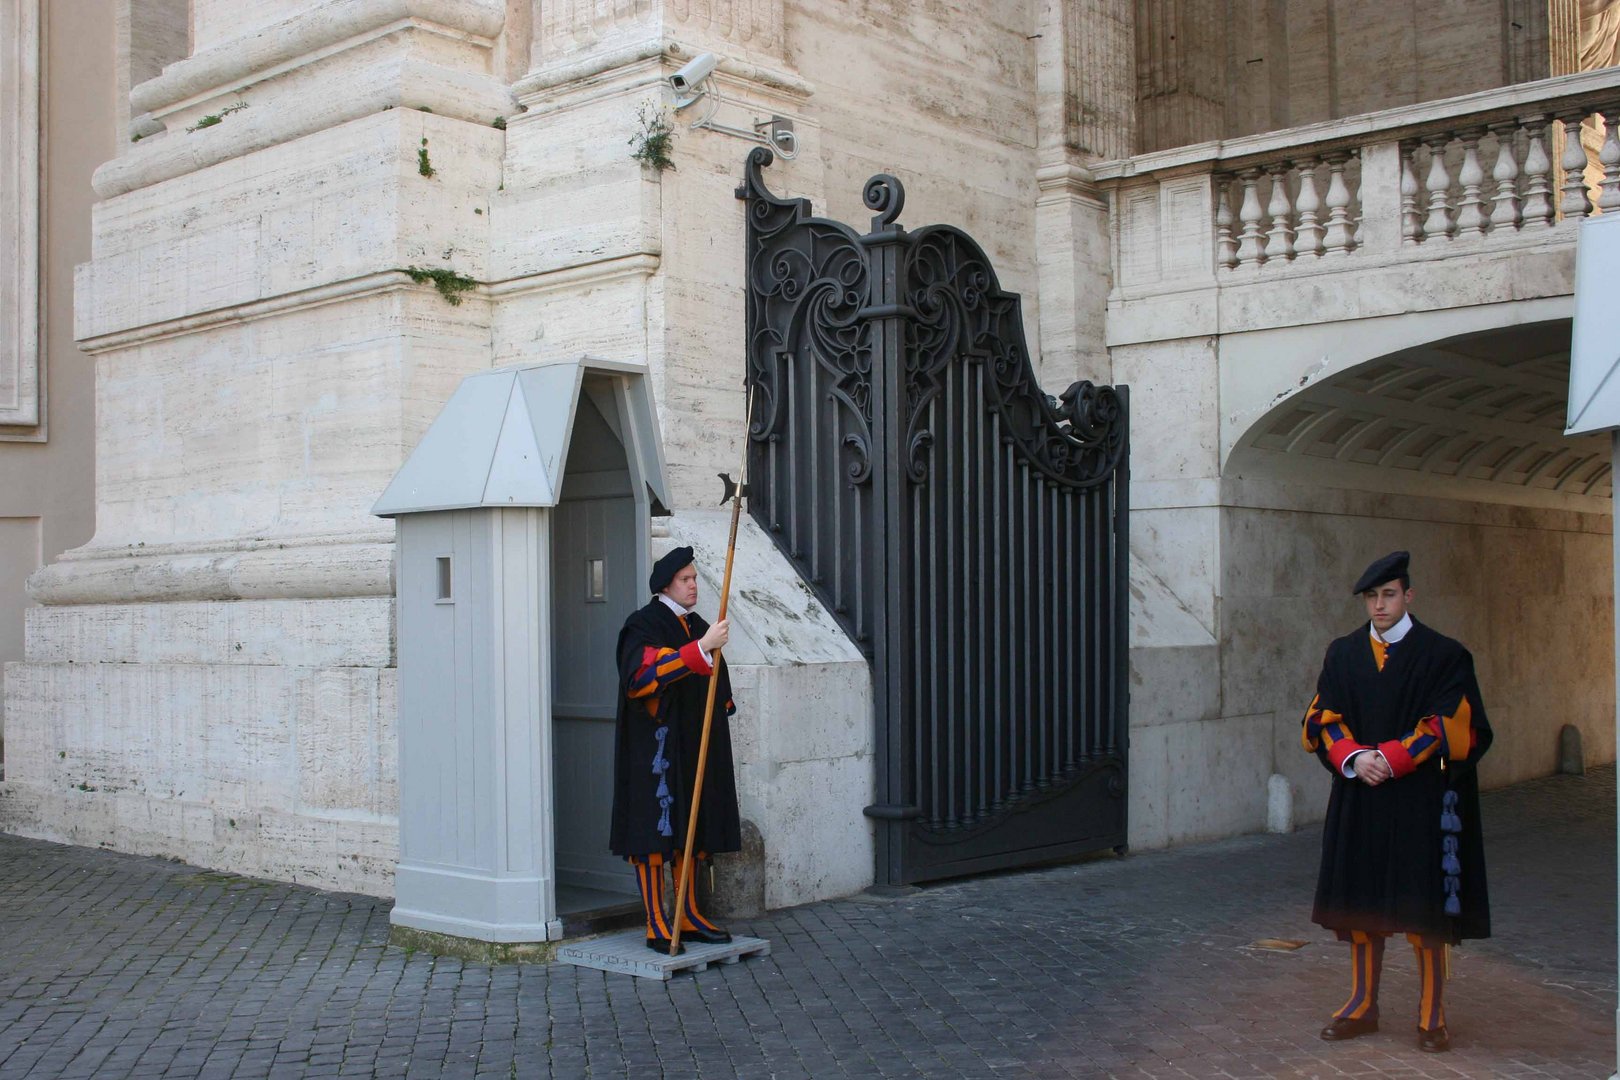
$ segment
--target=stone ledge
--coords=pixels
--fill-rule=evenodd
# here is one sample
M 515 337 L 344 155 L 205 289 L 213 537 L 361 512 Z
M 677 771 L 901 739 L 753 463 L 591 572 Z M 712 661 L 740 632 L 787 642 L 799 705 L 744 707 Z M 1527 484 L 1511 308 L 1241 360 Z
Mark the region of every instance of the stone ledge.
M 254 85 L 249 108 L 206 130 L 168 130 L 162 135 L 149 137 L 128 152 L 103 164 L 93 175 L 93 188 L 105 200 L 394 108 L 421 109 L 445 118 L 486 127 L 496 118 L 518 112 L 517 104 L 506 87 L 487 74 L 445 67 L 404 54 L 403 48 L 384 41 L 370 43 L 351 57 L 329 58 Z M 169 119 L 178 126 L 213 103 L 205 102 Z
M 29 595 L 40 604 L 55 605 L 188 601 L 392 597 L 393 593 L 393 543 L 389 541 L 335 545 L 304 542 L 294 538 L 255 550 L 180 552 L 169 554 L 122 553 L 106 558 L 66 558 L 37 570 L 28 580 Z
M 308 53 L 317 52 L 334 43 L 372 32 L 402 20 L 419 19 L 483 39 L 488 48 L 504 23 L 504 6 L 497 0 L 337 0 L 267 27 L 246 40 L 220 45 L 166 67 L 160 75 L 133 88 L 130 95 L 132 111 L 154 113 L 227 84 L 236 85 L 268 69 L 287 64 Z

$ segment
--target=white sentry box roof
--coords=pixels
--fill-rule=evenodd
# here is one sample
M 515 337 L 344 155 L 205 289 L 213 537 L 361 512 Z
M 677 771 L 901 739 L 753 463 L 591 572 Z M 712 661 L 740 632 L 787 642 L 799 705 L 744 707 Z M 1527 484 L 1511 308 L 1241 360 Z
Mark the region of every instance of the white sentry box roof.
M 1571 349 L 1567 436 L 1620 428 L 1620 213 L 1610 213 L 1583 221 L 1578 238 L 1574 312 Z
M 657 500 L 667 506 L 661 440 L 644 365 L 581 357 L 568 360 L 503 367 L 465 377 L 372 509 L 374 516 L 389 517 L 412 513 L 488 507 L 552 507 L 559 501 L 578 400 L 587 374 L 610 375 L 621 389 L 597 405 L 624 445 L 633 475 L 648 486 Z

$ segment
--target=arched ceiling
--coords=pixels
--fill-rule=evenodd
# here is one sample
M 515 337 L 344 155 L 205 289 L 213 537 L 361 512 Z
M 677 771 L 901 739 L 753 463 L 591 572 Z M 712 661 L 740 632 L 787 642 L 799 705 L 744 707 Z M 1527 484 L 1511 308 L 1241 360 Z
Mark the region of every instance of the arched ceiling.
M 1433 343 L 1382 357 L 1295 393 L 1255 426 L 1246 442 L 1252 449 L 1574 495 L 1609 496 L 1611 463 L 1610 440 L 1606 435 L 1564 437 L 1569 371 L 1570 324 L 1566 321 L 1493 330 Z

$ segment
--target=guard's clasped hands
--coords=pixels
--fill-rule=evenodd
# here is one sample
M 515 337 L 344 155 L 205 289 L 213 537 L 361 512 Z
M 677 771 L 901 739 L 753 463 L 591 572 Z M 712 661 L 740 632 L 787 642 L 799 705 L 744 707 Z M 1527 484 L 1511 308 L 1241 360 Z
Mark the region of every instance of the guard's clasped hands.
M 1392 778 L 1393 774 L 1390 766 L 1382 755 L 1375 751 L 1357 753 L 1353 763 L 1354 771 L 1358 779 L 1369 786 L 1375 786 Z

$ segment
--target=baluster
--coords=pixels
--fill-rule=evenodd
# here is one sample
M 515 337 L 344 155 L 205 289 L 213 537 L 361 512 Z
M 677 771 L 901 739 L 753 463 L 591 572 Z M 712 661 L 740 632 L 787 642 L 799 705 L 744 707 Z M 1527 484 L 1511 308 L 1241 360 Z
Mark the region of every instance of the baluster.
M 1294 230 L 1292 226 L 1292 207 L 1289 194 L 1288 181 L 1289 163 L 1283 162 L 1267 166 L 1266 171 L 1271 181 L 1270 201 L 1267 208 L 1271 223 L 1265 253 L 1267 262 L 1275 260 L 1287 261 L 1293 257 Z
M 1296 256 L 1321 256 L 1323 249 L 1322 237 L 1324 230 L 1319 221 L 1320 200 L 1314 175 L 1319 162 L 1317 158 L 1304 158 L 1295 163 L 1299 178 L 1299 192 L 1296 202 L 1298 218 L 1295 247 Z
M 1238 265 L 1237 242 L 1232 231 L 1233 217 L 1231 202 L 1232 178 L 1228 176 L 1217 177 L 1217 198 L 1216 221 L 1217 243 L 1217 265 L 1226 269 L 1232 269 Z
M 1587 164 L 1587 154 L 1581 139 L 1581 127 L 1585 112 L 1565 114 L 1559 117 L 1564 133 L 1564 146 L 1560 164 L 1564 175 L 1561 200 L 1559 208 L 1564 219 L 1579 219 L 1588 216 L 1592 207 L 1587 191 L 1584 174 Z
M 1424 238 L 1451 237 L 1453 230 L 1450 201 L 1450 177 L 1445 162 L 1445 148 L 1452 138 L 1448 133 L 1426 137 L 1423 141 L 1430 151 L 1430 164 L 1425 184 L 1428 195 L 1428 213 L 1423 223 Z
M 1263 217 L 1257 190 L 1259 169 L 1250 168 L 1239 172 L 1238 177 L 1243 186 L 1243 197 L 1239 212 L 1239 217 L 1242 227 L 1239 238 L 1238 259 L 1240 265 L 1259 265 L 1265 261 L 1260 224 Z
M 1523 129 L 1528 134 L 1529 142 L 1524 163 L 1525 185 L 1522 219 L 1525 226 L 1544 225 L 1551 226 L 1554 222 L 1554 212 L 1551 201 L 1551 162 L 1545 144 L 1547 117 L 1530 117 L 1521 122 Z
M 1519 171 L 1515 157 L 1513 141 L 1518 125 L 1511 123 L 1491 125 L 1490 130 L 1497 140 L 1497 153 L 1492 172 L 1495 188 L 1492 200 L 1493 206 L 1490 216 L 1490 226 L 1493 233 L 1503 230 L 1516 230 L 1520 223 L 1520 200 L 1517 193 L 1516 180 Z
M 1605 137 L 1598 157 L 1604 172 L 1598 204 L 1599 210 L 1606 213 L 1620 208 L 1620 105 L 1609 109 L 1602 114 L 1605 130 Z
M 1417 144 L 1409 141 L 1400 144 L 1399 153 L 1401 167 L 1400 194 L 1401 239 L 1403 245 L 1414 245 L 1421 241 L 1421 217 L 1417 208 L 1418 183 L 1414 172 L 1414 157 Z
M 1340 151 L 1324 155 L 1323 159 L 1330 169 L 1329 185 L 1325 202 L 1329 212 L 1325 238 L 1326 254 L 1339 255 L 1347 254 L 1353 242 L 1350 227 L 1348 211 L 1350 196 L 1344 177 L 1345 164 L 1349 156 L 1347 152 Z
M 1464 149 L 1464 157 L 1459 176 L 1463 191 L 1456 218 L 1456 230 L 1459 235 L 1482 235 L 1486 232 L 1487 219 L 1483 211 L 1481 188 L 1484 178 L 1484 173 L 1478 158 L 1478 145 L 1483 134 L 1482 129 L 1472 129 L 1457 133 Z

